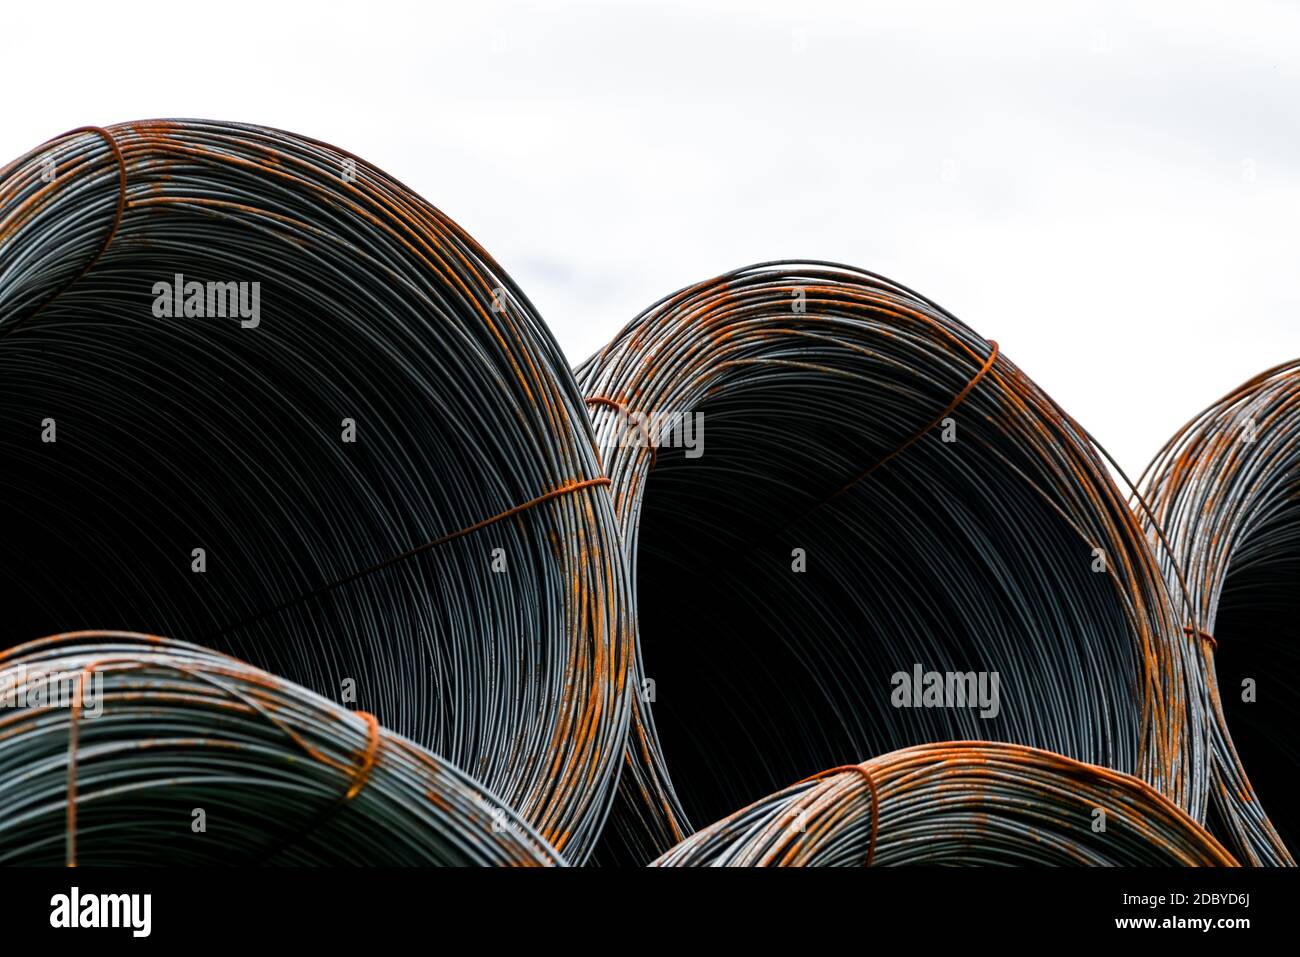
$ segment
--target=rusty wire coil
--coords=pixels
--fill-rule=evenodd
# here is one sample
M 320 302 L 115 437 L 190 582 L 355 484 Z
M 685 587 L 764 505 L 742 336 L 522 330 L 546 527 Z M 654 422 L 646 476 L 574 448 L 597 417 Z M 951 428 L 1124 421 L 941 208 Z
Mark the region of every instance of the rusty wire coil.
M 1023 743 L 1138 776 L 1181 805 L 1204 797 L 1191 783 L 1204 754 L 1204 729 L 1188 720 L 1180 625 L 1139 526 L 1087 434 L 998 349 L 926 298 L 875 274 L 835 264 L 781 262 L 744 268 L 681 290 L 648 308 L 576 372 L 587 398 L 634 575 L 639 633 L 635 708 L 625 774 L 601 859 L 646 861 L 686 837 L 693 822 L 714 820 L 801 776 L 868 755 L 933 741 L 984 739 Z M 1002 710 L 894 707 L 892 677 L 916 667 L 939 673 L 999 673 Z M 690 447 L 686 425 L 702 414 L 703 454 Z
M 655 866 L 887 866 L 910 865 L 989 866 L 1045 865 L 1104 866 L 1235 866 L 1233 856 L 1185 812 L 1140 779 L 1033 748 L 980 742 L 947 742 L 902 749 L 853 766 L 831 769 L 774 793 L 695 833 L 654 862 Z
M 1300 841 L 1300 819 L 1294 810 L 1296 784 L 1300 781 L 1300 749 L 1294 729 L 1300 718 L 1300 696 L 1291 677 L 1300 670 L 1300 481 L 1300 359 L 1267 370 L 1222 397 L 1181 427 L 1149 464 L 1142 481 L 1143 514 L 1172 593 L 1185 597 L 1185 629 L 1194 642 L 1187 654 L 1188 666 L 1200 681 L 1197 703 L 1211 731 L 1212 755 L 1203 785 L 1209 794 L 1208 825 L 1242 860 L 1258 864 L 1295 864 L 1290 849 Z M 1255 700 L 1243 701 L 1249 679 Z
M 248 125 L 190 120 L 141 122 L 72 131 L 0 169 L 0 529 L 7 645 L 59 631 L 109 627 L 164 634 L 227 652 L 339 701 L 350 684 L 357 706 L 481 780 L 572 859 L 580 861 L 597 836 L 612 794 L 629 713 L 625 689 L 631 643 L 618 537 L 581 399 L 554 339 L 509 276 L 454 222 L 387 175 L 346 152 L 308 138 Z
M 0 865 L 559 865 L 563 858 L 503 802 L 451 764 L 378 725 L 376 721 L 236 659 L 181 642 L 130 633 L 92 632 L 36 640 L 0 656 Z
M 1289 813 L 1270 823 L 1300 765 L 1291 729 L 1300 697 L 1274 685 L 1263 717 L 1233 706 L 1223 675 L 1288 673 L 1296 663 L 1294 580 L 1300 569 L 1298 363 L 1271 369 L 1198 416 L 1157 457 L 1132 511 L 1110 477 L 1102 448 L 998 349 L 930 300 L 866 270 L 820 262 L 761 263 L 686 288 L 651 306 L 572 376 L 530 302 L 489 255 L 444 215 L 362 160 L 320 142 L 261 127 L 203 121 L 152 121 L 71 131 L 0 169 L 0 511 L 7 646 L 59 630 L 0 657 L 0 696 L 45 683 L 29 666 L 105 679 L 107 716 L 81 721 L 82 708 L 34 706 L 0 714 L 0 861 L 31 863 L 584 863 L 598 843 L 600 863 L 1077 863 L 1288 863 Z M 171 280 L 260 287 L 261 314 L 186 315 L 158 315 L 157 283 Z M 997 703 L 896 701 L 895 679 L 925 672 L 998 678 Z M 201 801 L 223 809 L 238 839 L 165 842 Z M 1111 814 L 1107 832 L 1082 833 L 1097 808 Z M 1243 415 L 1256 425 L 1248 448 L 1235 441 Z

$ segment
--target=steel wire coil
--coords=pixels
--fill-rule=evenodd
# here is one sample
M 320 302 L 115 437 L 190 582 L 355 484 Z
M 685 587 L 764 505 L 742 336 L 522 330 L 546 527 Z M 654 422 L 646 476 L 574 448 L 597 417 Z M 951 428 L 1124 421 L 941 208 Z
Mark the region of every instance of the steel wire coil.
M 231 657 L 181 642 L 130 633 L 90 632 L 36 640 L 0 656 L 0 865 L 559 865 L 562 858 L 503 802 L 453 765 L 362 715 Z
M 780 262 L 743 268 L 681 290 L 648 308 L 576 372 L 589 404 L 636 585 L 638 632 L 634 711 L 625 771 L 601 860 L 646 862 L 688 836 L 692 821 L 713 820 L 817 769 L 931 741 L 986 739 L 1027 744 L 1141 777 L 1196 816 L 1206 731 L 1190 720 L 1179 621 L 1140 528 L 1089 436 L 1003 354 L 936 304 L 883 277 L 838 264 Z M 970 708 L 901 708 L 891 702 L 893 676 L 919 667 L 940 673 L 998 673 L 1003 697 L 1000 714 L 980 717 Z M 702 415 L 703 454 L 690 457 L 685 424 Z
M 188 120 L 129 123 L 61 135 L 0 170 L 0 519 L 6 631 L 0 647 L 58 631 L 110 627 L 165 634 L 230 653 L 336 700 L 350 688 L 360 708 L 481 780 L 576 862 L 595 841 L 612 794 L 629 714 L 625 685 L 631 642 L 618 536 L 581 398 L 552 336 L 509 276 L 454 222 L 387 175 L 346 152 L 305 137 L 249 125 Z
M 1212 750 L 1208 780 L 1208 825 L 1242 860 L 1257 864 L 1295 864 L 1291 851 L 1300 839 L 1300 820 L 1293 810 L 1296 785 L 1300 783 L 1300 750 L 1294 730 L 1300 718 L 1300 693 L 1288 677 L 1300 670 L 1300 633 L 1295 626 L 1300 605 L 1300 363 L 1298 359 L 1267 370 L 1216 401 L 1178 430 L 1148 466 L 1142 481 L 1143 516 L 1172 591 L 1186 596 L 1185 628 L 1195 641 L 1187 653 L 1188 666 L 1200 681 L 1198 703 L 1211 733 Z M 1246 679 L 1256 684 L 1257 700 L 1244 701 Z
M 938 865 L 957 866 L 1235 866 L 1234 858 L 1217 840 L 1176 805 L 1140 779 L 1033 748 L 981 742 L 948 742 L 903 749 L 850 767 L 833 769 L 785 788 L 695 833 L 655 861 L 653 866 L 863 866 Z

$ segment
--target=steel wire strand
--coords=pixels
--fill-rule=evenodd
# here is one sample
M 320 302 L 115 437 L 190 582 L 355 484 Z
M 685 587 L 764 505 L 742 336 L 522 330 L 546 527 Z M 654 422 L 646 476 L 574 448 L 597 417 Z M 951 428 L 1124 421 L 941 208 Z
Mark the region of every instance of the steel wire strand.
M 89 632 L 37 640 L 0 655 L 0 863 L 11 865 L 360 865 L 531 866 L 564 864 L 560 855 L 502 801 L 458 768 L 363 715 L 236 659 L 182 642 L 131 633 Z
M 349 681 L 359 707 L 483 781 L 575 862 L 583 860 L 607 814 L 625 736 L 631 635 L 618 535 L 582 401 L 556 342 L 510 277 L 457 225 L 397 181 L 352 155 L 305 137 L 253 126 L 196 120 L 129 123 L 61 136 L 0 170 L 0 523 L 7 535 L 0 563 L 7 617 L 4 646 L 43 634 L 109 625 L 177 637 L 228 652 L 334 699 Z M 166 315 L 154 289 L 188 282 L 260 284 L 259 316 Z M 206 569 L 194 574 L 194 549 L 203 549 Z
M 1030 747 L 988 742 L 945 742 L 899 750 L 853 766 L 831 769 L 785 788 L 693 834 L 654 862 L 653 866 L 894 866 L 917 865 L 976 866 L 1235 866 L 1235 859 L 1217 840 L 1174 803 L 1137 778 Z
M 1190 605 L 1183 627 L 1195 642 L 1186 653 L 1189 670 L 1198 678 L 1198 702 L 1211 733 L 1211 775 L 1202 783 L 1208 794 L 1208 827 L 1244 861 L 1259 865 L 1294 865 L 1292 849 L 1300 839 L 1300 821 L 1293 812 L 1295 788 L 1300 781 L 1300 751 L 1293 728 L 1300 719 L 1300 693 L 1283 677 L 1300 669 L 1300 635 L 1295 624 L 1300 605 L 1300 394 L 1300 359 L 1262 372 L 1209 406 L 1184 425 L 1151 461 L 1139 482 L 1151 516 L 1143 516 L 1166 578 L 1185 583 Z M 1258 698 L 1243 702 L 1247 679 Z M 1163 529 L 1164 542 L 1154 538 Z
M 650 307 L 576 372 L 588 401 L 636 586 L 638 634 L 633 723 L 624 774 L 601 859 L 645 862 L 690 834 L 692 820 L 713 820 L 802 774 L 930 740 L 990 739 L 1027 744 L 1139 776 L 1180 804 L 1196 801 L 1205 731 L 1187 719 L 1185 666 L 1174 644 L 1188 642 L 1139 526 L 1086 433 L 1005 356 L 938 306 L 905 288 L 865 271 L 829 263 L 770 263 L 744 268 L 681 290 Z M 941 673 L 999 673 L 1003 698 L 999 715 L 981 718 L 970 708 L 898 708 L 891 703 L 891 677 L 916 665 Z M 699 456 L 647 432 L 638 416 L 702 414 L 704 442 Z M 805 550 L 806 569 L 792 574 L 795 548 Z M 950 444 L 940 435 L 945 420 L 957 430 Z

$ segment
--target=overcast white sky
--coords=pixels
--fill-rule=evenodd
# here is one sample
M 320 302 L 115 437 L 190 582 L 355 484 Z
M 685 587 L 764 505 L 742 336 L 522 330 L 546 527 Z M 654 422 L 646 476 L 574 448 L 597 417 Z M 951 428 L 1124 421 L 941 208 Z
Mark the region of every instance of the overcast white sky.
M 0 163 L 71 127 L 158 116 L 203 117 L 257 122 L 315 136 L 365 156 L 445 210 L 488 248 L 531 296 L 574 363 L 588 356 L 644 305 L 682 285 L 748 262 L 777 258 L 836 259 L 884 273 L 939 301 L 1001 347 L 1135 473 L 1183 420 L 1247 376 L 1300 352 L 1300 4 L 1280 2 L 896 3 L 736 2 L 401 4 L 358 0 L 303 4 L 295 14 L 274 3 L 10 3 L 0 41 Z

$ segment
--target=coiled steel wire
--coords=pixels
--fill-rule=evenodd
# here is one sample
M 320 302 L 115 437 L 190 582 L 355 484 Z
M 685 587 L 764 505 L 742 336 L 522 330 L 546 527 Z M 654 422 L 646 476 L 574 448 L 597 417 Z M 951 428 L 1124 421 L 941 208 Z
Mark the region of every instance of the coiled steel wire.
M 582 861 L 606 816 L 625 736 L 631 636 L 618 536 L 582 402 L 556 343 L 518 287 L 479 245 L 441 212 L 356 156 L 309 138 L 249 125 L 187 120 L 127 123 L 61 135 L 0 170 L 0 519 L 7 645 L 57 631 L 111 627 L 165 634 L 228 652 L 336 700 L 353 693 L 357 705 L 483 782 L 574 861 Z
M 715 820 L 790 780 L 870 754 L 933 741 L 981 739 L 1023 743 L 1138 776 L 1196 816 L 1206 732 L 1189 720 L 1180 623 L 1139 526 L 1087 434 L 994 345 L 926 298 L 872 273 L 837 264 L 781 262 L 746 267 L 686 288 L 647 309 L 576 372 L 590 407 L 636 585 L 638 631 L 635 709 L 623 783 L 600 859 L 647 861 L 688 836 L 692 821 Z M 1000 676 L 1001 709 L 898 707 L 891 700 L 893 676 L 916 669 Z M 692 450 L 678 423 L 702 415 L 703 448 Z
M 1139 779 L 1033 748 L 980 742 L 947 742 L 904 749 L 852 766 L 832 769 L 785 788 L 697 832 L 654 862 L 655 866 L 855 866 L 940 865 L 1235 866 L 1233 856 L 1178 806 Z
M 1194 642 L 1186 655 L 1189 668 L 1199 681 L 1199 702 L 1211 732 L 1210 773 L 1206 781 L 1209 825 L 1244 862 L 1294 865 L 1292 849 L 1300 838 L 1300 822 L 1293 813 L 1295 786 L 1300 779 L 1300 751 L 1294 729 L 1300 717 L 1300 695 L 1290 678 L 1300 666 L 1300 634 L 1295 625 L 1300 602 L 1300 375 L 1300 359 L 1268 369 L 1219 399 L 1179 429 L 1148 466 L 1141 482 L 1143 514 L 1172 592 L 1187 596 L 1185 629 Z M 1269 819 L 1272 812 L 1284 833 Z
M 558 865 L 560 856 L 505 804 L 456 767 L 355 712 L 238 660 L 181 642 L 131 633 L 91 632 L 37 640 L 0 654 L 0 864 L 153 865 L 271 864 L 276 865 Z

